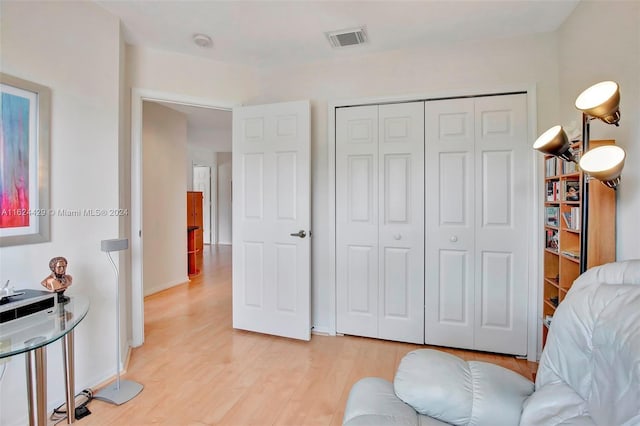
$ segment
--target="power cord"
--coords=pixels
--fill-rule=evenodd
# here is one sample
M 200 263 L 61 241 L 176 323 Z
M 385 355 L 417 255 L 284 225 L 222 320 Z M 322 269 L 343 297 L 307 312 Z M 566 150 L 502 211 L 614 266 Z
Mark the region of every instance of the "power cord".
M 78 420 L 92 413 L 87 408 L 88 403 L 94 398 L 93 393 L 91 389 L 83 389 L 79 394 L 75 396 L 75 419 Z M 66 402 L 55 409 L 54 408 L 53 412 L 50 417 L 50 420 L 57 423 L 67 418 L 67 411 Z

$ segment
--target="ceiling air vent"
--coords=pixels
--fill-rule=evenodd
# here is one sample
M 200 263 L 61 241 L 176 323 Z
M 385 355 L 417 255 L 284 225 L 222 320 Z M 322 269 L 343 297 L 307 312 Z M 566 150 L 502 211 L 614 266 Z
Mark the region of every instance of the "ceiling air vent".
M 367 42 L 367 36 L 364 27 L 360 27 L 358 28 L 348 29 L 329 32 L 325 33 L 333 48 L 337 48 L 357 45 L 362 44 Z

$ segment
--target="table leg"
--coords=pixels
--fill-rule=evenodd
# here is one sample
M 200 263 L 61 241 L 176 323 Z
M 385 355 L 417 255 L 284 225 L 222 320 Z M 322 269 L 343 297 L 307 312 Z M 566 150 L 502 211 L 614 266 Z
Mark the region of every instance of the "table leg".
M 29 411 L 29 425 L 33 426 L 37 425 L 42 426 L 47 426 L 46 405 L 46 351 L 45 347 L 40 347 L 25 353 L 27 380 L 28 403 Z M 33 387 L 35 381 L 35 395 Z
M 65 380 L 66 402 L 67 412 L 67 424 L 72 424 L 75 420 L 75 393 L 74 362 L 74 332 L 72 330 L 63 337 L 63 353 Z
M 36 403 L 33 390 L 33 382 L 32 359 L 32 355 L 30 351 L 25 352 L 26 383 L 27 382 L 28 405 L 29 419 L 29 426 L 35 426 L 35 409 Z

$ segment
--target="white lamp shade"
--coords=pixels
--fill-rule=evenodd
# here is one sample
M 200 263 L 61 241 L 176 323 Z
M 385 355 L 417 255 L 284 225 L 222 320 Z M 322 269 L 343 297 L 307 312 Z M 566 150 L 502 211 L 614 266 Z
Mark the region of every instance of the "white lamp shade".
M 590 150 L 582 156 L 579 165 L 582 170 L 592 177 L 601 181 L 611 187 L 615 187 L 619 180 L 623 168 L 626 155 L 625 151 L 617 145 L 605 145 Z
M 573 155 L 570 149 L 571 144 L 562 126 L 556 125 L 546 131 L 534 142 L 533 147 L 535 149 L 546 154 L 560 157 L 569 161 L 573 161 Z
M 603 81 L 592 86 L 581 93 L 577 98 L 575 102 L 576 108 L 593 117 L 599 118 L 609 124 L 617 124 L 620 118 L 619 108 L 620 96 L 618 84 L 612 81 Z

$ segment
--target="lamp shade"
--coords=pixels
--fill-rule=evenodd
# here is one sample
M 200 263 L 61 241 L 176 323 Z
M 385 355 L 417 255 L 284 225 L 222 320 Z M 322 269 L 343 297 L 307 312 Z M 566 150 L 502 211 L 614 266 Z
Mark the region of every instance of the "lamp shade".
M 533 148 L 546 154 L 556 156 L 568 161 L 576 161 L 571 151 L 570 146 L 571 145 L 565 132 L 559 124 L 545 131 L 534 143 Z
M 620 176 L 623 168 L 626 155 L 625 151 L 617 145 L 605 145 L 590 150 L 582 156 L 579 164 L 581 169 L 590 176 L 599 180 L 608 187 L 616 188 L 620 181 Z
M 620 119 L 619 104 L 620 100 L 619 85 L 612 81 L 603 81 L 592 86 L 581 93 L 577 98 L 575 102 L 576 108 L 593 117 L 598 118 L 607 123 L 617 125 Z

